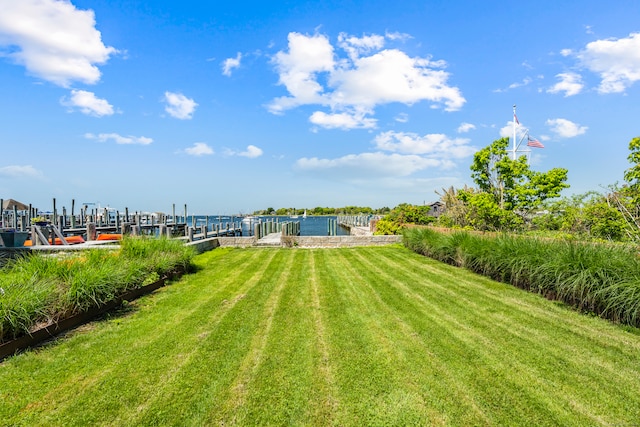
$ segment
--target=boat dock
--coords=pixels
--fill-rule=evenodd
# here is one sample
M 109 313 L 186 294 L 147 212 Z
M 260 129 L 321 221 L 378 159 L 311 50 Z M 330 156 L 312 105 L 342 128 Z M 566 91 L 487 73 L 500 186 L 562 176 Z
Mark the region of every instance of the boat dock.
M 226 217 L 232 221 L 209 221 L 209 217 L 202 223 L 197 216 L 187 216 L 187 205 L 184 205 L 184 215 L 176 215 L 174 204 L 171 214 L 156 212 L 138 212 L 130 213 L 128 207 L 122 212 L 109 208 L 90 208 L 86 203 L 76 214 L 74 200 L 69 213 L 64 206 L 59 214 L 54 198 L 52 211 L 42 212 L 30 205 L 25 205 L 14 200 L 5 201 L 0 199 L 0 237 L 0 248 L 14 248 L 26 246 L 34 248 L 76 245 L 86 243 L 92 245 L 121 239 L 123 235 L 135 235 L 164 236 L 192 241 L 212 237 L 224 237 L 241 236 L 243 232 L 241 217 L 237 217 L 238 221 L 233 221 L 234 217 Z

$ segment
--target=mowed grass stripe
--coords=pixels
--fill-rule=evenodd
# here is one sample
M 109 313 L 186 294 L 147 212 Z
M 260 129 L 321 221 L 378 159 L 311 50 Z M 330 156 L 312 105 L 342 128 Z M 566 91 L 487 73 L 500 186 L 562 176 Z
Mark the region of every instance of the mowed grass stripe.
M 601 320 L 585 317 L 531 294 L 428 259 L 400 247 L 320 250 L 316 249 L 218 249 L 195 258 L 200 270 L 135 303 L 131 314 L 106 319 L 49 346 L 8 359 L 0 365 L 0 425 L 342 425 L 588 425 L 631 424 L 640 419 L 640 337 Z M 54 398 L 55 404 L 48 404 L 43 396 Z
M 378 268 L 371 264 L 362 269 L 375 278 L 371 283 L 383 283 L 377 288 L 382 298 L 397 309 L 401 316 L 405 317 L 405 313 L 423 312 L 423 316 L 409 320 L 429 340 L 424 343 L 435 351 L 439 358 L 447 358 L 447 365 L 459 366 L 453 372 L 459 387 L 464 386 L 470 392 L 468 397 L 475 403 L 484 408 L 485 415 L 491 414 L 493 422 L 502 423 L 515 417 L 540 425 L 547 423 L 551 425 L 559 423 L 547 415 L 544 420 L 537 420 L 537 414 L 555 412 L 549 405 L 557 409 L 561 408 L 556 402 L 546 399 L 546 391 L 540 388 L 546 384 L 520 367 L 516 357 L 505 350 L 503 344 L 492 334 L 487 335 L 487 325 L 478 325 L 474 318 L 459 320 L 463 308 L 450 305 L 444 310 L 440 309 L 439 304 L 456 300 L 449 295 L 439 296 L 431 295 L 431 299 L 425 299 L 412 293 L 405 280 L 388 277 L 384 274 L 384 265 Z M 469 366 L 476 365 L 484 375 L 469 376 Z M 495 385 L 487 388 L 487 380 L 501 378 Z M 407 305 L 416 304 L 416 310 L 407 310 Z M 528 386 L 540 382 L 536 388 Z M 428 325 L 424 320 L 429 317 Z M 368 263 L 365 259 L 361 258 L 363 262 Z M 432 304 L 432 300 L 438 303 Z
M 463 425 L 484 424 L 490 421 L 476 402 L 467 385 L 460 382 L 455 372 L 442 362 L 436 353 L 437 347 L 422 340 L 421 333 L 425 330 L 438 328 L 437 322 L 429 326 L 429 320 L 418 329 L 403 319 L 396 307 L 381 296 L 378 283 L 387 288 L 397 274 L 397 270 L 391 271 L 389 275 L 381 274 L 367 262 L 362 264 L 363 259 L 357 259 L 351 256 L 357 251 L 346 249 L 342 255 L 352 269 L 351 274 L 356 274 L 370 296 L 370 304 L 376 313 L 385 313 L 386 322 L 378 328 L 380 334 L 386 334 L 393 345 L 389 350 L 396 353 L 395 362 L 405 374 L 411 372 L 410 376 L 405 380 L 415 387 L 420 385 L 425 406 L 430 409 L 428 425 L 448 424 L 453 420 Z M 409 308 L 401 295 L 400 305 L 402 310 Z M 446 339 L 447 345 L 455 345 L 455 341 Z M 419 313 L 421 320 L 428 319 L 423 314 Z
M 260 272 L 255 278 L 248 292 L 237 288 L 234 296 L 221 304 L 227 305 L 234 301 L 233 307 L 229 311 L 219 322 L 202 325 L 208 331 L 200 342 L 195 356 L 175 377 L 172 384 L 161 392 L 137 421 L 138 425 L 167 425 L 181 419 L 183 425 L 205 425 L 212 408 L 223 408 L 223 403 L 227 398 L 241 368 L 242 362 L 252 350 L 255 336 L 259 334 L 264 310 L 272 296 L 285 265 L 285 254 L 278 251 L 266 251 L 260 252 L 254 265 L 243 264 L 249 256 L 259 251 L 243 251 L 237 250 L 230 253 L 224 261 L 236 266 L 236 272 L 243 269 Z M 242 283 L 237 281 L 236 286 Z
M 197 365 L 199 359 L 205 351 L 199 342 L 205 340 L 224 318 L 228 314 L 234 309 L 236 305 L 246 297 L 248 293 L 260 283 L 261 275 L 255 273 L 255 269 L 250 267 L 260 264 L 271 263 L 276 254 L 272 252 L 266 260 L 257 253 L 253 253 L 250 258 L 243 259 L 243 264 L 250 268 L 239 270 L 235 264 L 226 264 L 225 268 L 218 268 L 211 264 L 212 259 L 202 266 L 213 266 L 215 273 L 208 278 L 210 282 L 207 290 L 214 294 L 221 294 L 214 300 L 215 304 L 200 305 L 200 309 L 210 313 L 194 327 L 190 337 L 195 340 L 188 354 L 179 354 L 176 363 L 155 382 L 166 386 L 179 380 L 179 374 L 182 369 L 187 369 L 187 364 Z M 163 395 L 163 388 L 156 387 L 145 395 L 145 400 L 138 406 L 134 416 L 122 420 L 122 425 L 132 425 L 138 422 L 138 417 L 142 417 L 148 412 L 150 407 L 158 404 L 162 405 L 162 399 L 167 397 Z M 222 289 L 226 293 L 220 293 Z M 235 277 L 235 281 L 230 279 Z
M 359 251 L 346 250 L 343 255 L 362 275 L 362 281 L 368 284 L 375 295 L 386 306 L 385 310 L 400 318 L 406 318 L 417 335 L 424 339 L 421 347 L 428 350 L 428 355 L 434 364 L 439 364 L 439 371 L 446 373 L 449 387 L 457 391 L 456 401 L 446 400 L 443 409 L 443 416 L 459 420 L 461 413 L 455 413 L 456 407 L 462 406 L 466 418 L 462 423 L 467 424 L 486 423 L 487 421 L 500 422 L 494 418 L 500 415 L 492 408 L 487 409 L 488 398 L 482 393 L 486 391 L 482 384 L 475 388 L 473 382 L 482 381 L 482 375 L 470 379 L 464 374 L 470 369 L 462 364 L 474 363 L 473 358 L 478 359 L 481 354 L 476 347 L 477 343 L 460 340 L 457 332 L 460 326 L 443 317 L 444 312 L 437 312 L 437 306 L 422 306 L 412 299 L 416 296 L 409 294 L 406 285 L 393 274 L 386 274 L 383 268 L 378 269 L 364 257 L 356 255 Z M 424 363 L 419 354 L 410 361 L 415 377 L 425 376 L 418 381 L 429 381 L 433 376 L 429 370 L 422 371 L 421 367 Z M 505 397 L 516 391 L 506 385 L 504 379 L 492 387 L 491 395 Z M 405 316 L 405 312 L 419 314 L 412 319 Z M 394 325 L 387 325 L 386 330 L 394 329 Z M 496 375 L 499 371 L 490 371 L 490 376 Z
M 230 388 L 229 392 L 223 405 L 224 409 L 218 418 L 214 415 L 215 423 L 221 425 L 243 425 L 243 421 L 248 410 L 246 406 L 247 393 L 255 387 L 254 383 L 258 371 L 263 363 L 266 356 L 267 345 L 274 323 L 274 318 L 278 309 L 284 288 L 288 285 L 288 277 L 294 264 L 294 252 L 282 253 L 287 256 L 281 260 L 283 268 L 273 278 L 273 289 L 262 310 L 259 324 L 254 334 L 248 351 L 245 355 L 239 367 L 238 372 Z
M 235 425 L 309 425 L 316 423 L 323 425 L 327 422 L 316 416 L 319 412 L 317 406 L 322 404 L 322 393 L 314 387 L 316 367 L 321 356 L 315 345 L 315 332 L 312 308 L 312 288 L 310 284 L 310 264 L 311 254 L 307 251 L 290 251 L 289 268 L 280 279 L 283 283 L 278 304 L 271 313 L 270 329 L 265 329 L 263 356 L 255 367 L 243 405 L 237 408 Z
M 428 384 L 417 384 L 403 354 L 396 349 L 401 343 L 391 341 L 387 327 L 393 323 L 378 309 L 376 301 L 372 299 L 366 284 L 345 259 L 343 250 L 318 252 L 319 263 L 327 273 L 322 279 L 326 293 L 328 338 L 332 360 L 336 360 L 333 371 L 341 405 L 335 418 L 337 425 L 372 425 L 388 423 L 392 425 L 439 424 L 442 420 L 441 412 L 434 408 L 424 397 L 425 393 L 435 394 Z M 441 387 L 441 396 L 450 395 L 438 381 L 431 386 Z
M 569 338 L 573 338 L 573 334 L 566 334 L 562 328 L 557 332 L 553 326 L 545 324 L 543 328 L 530 319 L 521 323 L 506 315 L 517 311 L 495 310 L 497 317 L 492 313 L 485 314 L 483 309 L 473 309 L 473 301 L 462 299 L 465 304 L 460 304 L 448 294 L 437 296 L 439 306 L 444 306 L 445 302 L 454 304 L 445 310 L 438 312 L 438 316 L 446 319 L 447 323 L 457 322 L 457 329 L 464 332 L 460 337 L 464 339 L 473 338 L 492 350 L 498 359 L 490 360 L 490 365 L 495 367 L 504 364 L 512 380 L 516 378 L 521 385 L 537 385 L 538 396 L 547 405 L 551 405 L 566 415 L 565 406 L 583 414 L 593 421 L 604 422 L 604 406 L 611 417 L 638 414 L 638 404 L 633 396 L 638 390 L 638 369 L 635 363 L 627 364 L 616 358 L 620 353 L 609 354 L 607 358 L 599 356 L 600 349 L 591 347 L 591 340 L 582 340 L 581 345 L 558 351 L 558 347 Z M 429 300 L 419 295 L 422 290 L 429 288 L 429 296 L 433 299 L 434 282 L 420 282 L 419 274 L 414 280 L 402 280 L 401 283 L 413 283 L 412 288 L 419 290 L 410 298 L 428 304 Z M 542 335 L 544 329 L 547 337 L 553 335 L 556 339 L 537 340 L 530 337 L 532 331 Z M 615 396 L 617 413 L 611 413 L 611 402 L 600 404 L 608 398 L 603 396 Z M 381 266 L 376 274 L 384 274 L 385 268 L 380 256 L 376 263 Z M 617 367 L 620 372 L 608 371 L 601 368 L 605 364 Z M 613 328 L 605 322 L 600 321 L 603 330 L 607 331 Z M 464 282 L 464 277 L 473 275 L 460 270 L 460 281 Z M 466 317 L 463 311 L 455 314 L 456 306 L 461 310 L 465 310 L 470 314 Z M 458 283 L 451 288 L 457 289 L 466 285 Z M 551 304 L 538 298 L 538 304 Z M 582 401 L 575 399 L 576 395 L 584 397 Z M 408 274 L 409 269 L 404 269 L 400 274 Z M 526 298 L 537 299 L 531 295 L 522 295 Z M 587 354 L 586 360 L 576 356 Z M 383 257 L 387 252 L 375 252 Z M 580 385 L 570 390 L 570 384 Z M 375 265 L 368 265 L 369 269 L 375 269 Z M 452 319 L 448 313 L 455 313 Z M 358 255 L 364 258 L 365 252 Z M 546 346 L 540 342 L 548 341 Z M 556 395 L 552 400 L 547 397 Z M 481 289 L 475 292 L 481 294 Z M 517 292 L 523 291 L 508 289 Z
M 318 257 L 324 251 L 321 249 L 311 250 L 310 265 L 311 310 L 314 327 L 314 341 L 319 358 L 315 360 L 316 365 L 315 369 L 314 386 L 317 402 L 313 416 L 314 424 L 325 425 L 334 425 L 335 414 L 340 406 L 335 382 L 334 369 L 332 365 L 328 338 L 325 302 L 327 296 L 325 287 L 321 287 L 321 278 L 327 274 L 318 269 Z

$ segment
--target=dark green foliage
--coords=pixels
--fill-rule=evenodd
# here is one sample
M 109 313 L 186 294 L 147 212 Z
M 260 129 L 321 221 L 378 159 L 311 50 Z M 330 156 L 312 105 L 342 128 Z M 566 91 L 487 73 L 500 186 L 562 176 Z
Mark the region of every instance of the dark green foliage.
M 281 208 L 275 209 L 272 207 L 262 210 L 258 210 L 253 212 L 254 215 L 276 215 L 280 216 L 293 215 L 301 215 L 306 211 L 308 215 L 314 215 L 318 216 L 323 215 L 357 215 L 361 214 L 365 215 L 378 214 L 380 215 L 388 213 L 390 209 L 387 207 L 377 209 L 373 209 L 370 207 L 352 206 L 336 207 L 324 207 L 318 206 L 313 208 Z
M 401 204 L 396 207 L 387 215 L 378 221 L 376 227 L 376 234 L 385 235 L 389 235 L 400 234 L 403 227 L 408 224 L 417 225 L 427 225 L 435 222 L 436 218 L 430 214 L 431 208 L 429 205 L 419 205 Z
M 633 165 L 629 169 L 625 171 L 624 178 L 629 185 L 632 195 L 633 202 L 637 205 L 640 204 L 640 137 L 635 137 L 630 141 L 629 146 L 630 153 L 627 160 Z
M 485 235 L 460 231 L 449 234 L 426 228 L 404 230 L 404 244 L 414 251 L 444 262 L 466 268 L 489 277 L 565 302 L 579 309 L 589 311 L 617 322 L 636 326 L 640 325 L 640 261 L 636 249 L 628 246 L 587 243 L 568 240 L 535 239 L 508 235 Z

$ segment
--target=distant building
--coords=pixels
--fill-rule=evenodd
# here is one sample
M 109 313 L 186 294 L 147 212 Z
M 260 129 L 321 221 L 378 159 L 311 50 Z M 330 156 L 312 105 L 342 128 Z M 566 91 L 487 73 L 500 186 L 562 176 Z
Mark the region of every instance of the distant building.
M 430 204 L 430 211 L 429 209 L 428 215 L 436 217 L 438 217 L 444 213 L 446 209 L 444 203 L 440 202 L 441 201 L 437 201 L 435 202 Z

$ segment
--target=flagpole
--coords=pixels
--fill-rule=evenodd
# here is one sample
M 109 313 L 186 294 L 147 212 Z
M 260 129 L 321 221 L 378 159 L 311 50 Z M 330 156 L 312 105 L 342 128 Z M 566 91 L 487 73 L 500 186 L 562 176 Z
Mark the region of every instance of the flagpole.
M 516 160 L 516 152 L 517 148 L 516 143 L 516 106 L 514 103 L 513 108 L 513 147 L 512 160 Z

